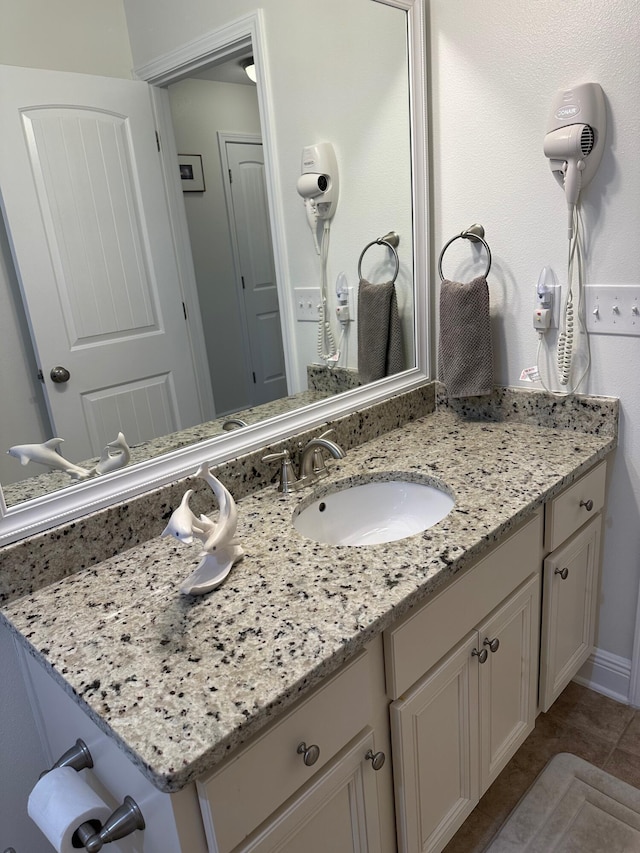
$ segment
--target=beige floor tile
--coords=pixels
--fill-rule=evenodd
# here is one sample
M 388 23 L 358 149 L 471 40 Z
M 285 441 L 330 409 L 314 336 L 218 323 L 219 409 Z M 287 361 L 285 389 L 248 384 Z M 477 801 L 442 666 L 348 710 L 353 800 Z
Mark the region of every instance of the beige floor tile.
M 635 787 L 640 787 L 640 756 L 627 752 L 621 749 L 615 749 L 603 768 L 605 771 Z
M 533 783 L 547 762 L 532 761 L 529 755 L 521 756 L 520 750 L 509 763 L 480 800 L 477 809 L 486 815 L 495 819 L 501 824 L 507 817 Z
M 559 724 L 569 723 L 573 728 L 578 728 L 601 739 L 607 740 L 612 744 L 616 743 L 634 717 L 634 711 L 627 706 L 571 682 L 546 715 Z
M 487 846 L 502 824 L 501 820 L 493 819 L 476 808 L 444 849 L 442 853 L 481 853 Z
M 640 756 L 640 712 L 636 711 L 631 721 L 625 730 L 617 745 L 618 748 L 635 755 Z
M 571 753 L 601 768 L 615 746 L 614 742 L 566 722 L 562 724 L 548 714 L 539 716 L 534 730 L 515 756 L 522 763 L 529 763 L 538 774 L 554 755 L 563 752 Z

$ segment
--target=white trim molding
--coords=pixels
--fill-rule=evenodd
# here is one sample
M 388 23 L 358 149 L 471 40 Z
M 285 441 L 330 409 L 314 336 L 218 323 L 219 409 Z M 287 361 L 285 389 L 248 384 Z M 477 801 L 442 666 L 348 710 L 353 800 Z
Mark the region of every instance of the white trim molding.
M 595 649 L 574 680 L 578 683 L 595 691 L 624 704 L 631 704 L 638 707 L 632 700 L 630 693 L 631 675 L 631 661 L 627 659 L 600 649 Z

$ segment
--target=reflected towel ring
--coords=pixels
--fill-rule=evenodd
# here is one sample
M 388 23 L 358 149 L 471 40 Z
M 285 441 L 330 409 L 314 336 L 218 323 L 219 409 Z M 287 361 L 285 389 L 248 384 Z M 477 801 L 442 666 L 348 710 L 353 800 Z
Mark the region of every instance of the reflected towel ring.
M 444 254 L 450 245 L 456 240 L 462 238 L 471 240 L 473 242 L 481 242 L 485 249 L 487 254 L 487 267 L 484 276 L 486 279 L 491 268 L 492 259 L 490 247 L 484 238 L 484 228 L 480 225 L 472 225 L 472 226 L 449 240 L 444 246 L 440 254 L 438 265 L 438 270 L 441 281 L 444 281 L 444 276 L 442 270 L 442 262 Z
M 399 270 L 400 264 L 398 255 L 396 248 L 399 243 L 399 237 L 394 231 L 389 233 L 367 244 L 364 248 L 359 258 L 358 265 L 358 279 L 362 281 L 361 265 L 364 255 L 368 249 L 375 245 L 385 245 L 390 250 L 394 257 L 395 261 L 395 271 L 391 283 L 395 283 Z

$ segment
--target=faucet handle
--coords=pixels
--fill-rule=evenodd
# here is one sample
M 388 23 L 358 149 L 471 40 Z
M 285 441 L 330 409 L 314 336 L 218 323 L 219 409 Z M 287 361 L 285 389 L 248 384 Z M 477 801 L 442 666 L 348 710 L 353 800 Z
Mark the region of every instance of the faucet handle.
M 277 461 L 281 462 L 279 482 L 277 488 L 279 492 L 287 493 L 297 488 L 298 482 L 290 455 L 289 450 L 285 449 L 283 451 L 265 455 L 262 459 L 263 462 Z

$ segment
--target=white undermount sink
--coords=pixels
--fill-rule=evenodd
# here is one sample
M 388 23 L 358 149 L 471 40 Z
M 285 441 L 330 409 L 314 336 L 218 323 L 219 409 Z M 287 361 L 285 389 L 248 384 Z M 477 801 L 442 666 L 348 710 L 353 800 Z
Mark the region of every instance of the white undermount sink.
M 378 480 L 358 485 L 336 484 L 336 490 L 315 501 L 294 515 L 293 524 L 296 530 L 308 538 L 325 544 L 358 546 L 392 542 L 415 534 L 425 530 L 442 520 L 454 507 L 454 499 L 444 490 L 429 484 L 395 479 L 382 481 Z

